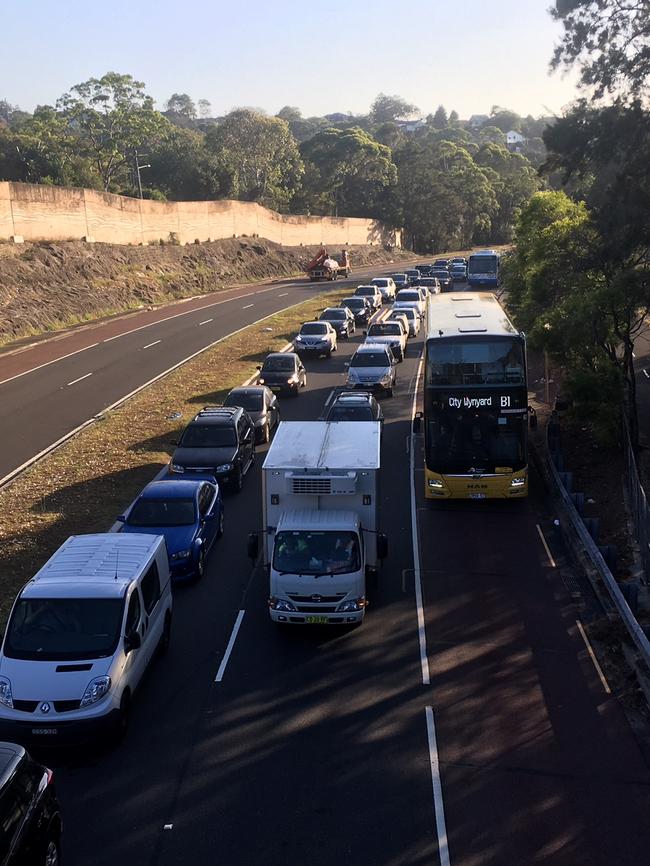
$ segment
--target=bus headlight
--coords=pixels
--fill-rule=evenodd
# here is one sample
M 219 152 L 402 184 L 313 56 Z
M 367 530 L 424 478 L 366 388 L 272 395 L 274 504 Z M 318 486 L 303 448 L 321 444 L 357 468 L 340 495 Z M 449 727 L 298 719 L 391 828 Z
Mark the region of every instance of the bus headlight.
M 525 486 L 526 482 L 526 477 L 516 477 L 511 480 L 510 485 L 513 488 L 519 488 Z
M 430 488 L 440 489 L 443 488 L 443 483 L 440 479 L 430 478 L 427 483 Z

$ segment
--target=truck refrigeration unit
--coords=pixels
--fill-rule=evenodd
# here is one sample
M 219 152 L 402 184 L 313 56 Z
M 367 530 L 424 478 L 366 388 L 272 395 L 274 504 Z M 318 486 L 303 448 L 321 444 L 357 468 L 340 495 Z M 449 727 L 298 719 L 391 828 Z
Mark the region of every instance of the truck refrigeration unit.
M 261 535 L 264 564 L 269 572 L 269 611 L 273 622 L 289 624 L 357 624 L 362 622 L 367 604 L 366 578 L 376 572 L 387 551 L 387 538 L 379 529 L 379 487 L 381 426 L 379 422 L 314 422 L 281 422 L 263 465 L 263 531 L 249 537 L 249 555 L 257 560 Z

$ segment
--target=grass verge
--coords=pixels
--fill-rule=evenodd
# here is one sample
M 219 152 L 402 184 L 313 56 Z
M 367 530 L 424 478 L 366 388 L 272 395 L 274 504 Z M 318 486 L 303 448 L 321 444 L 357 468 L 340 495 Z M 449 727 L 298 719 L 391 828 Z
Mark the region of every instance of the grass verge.
M 100 420 L 33 467 L 0 493 L 0 626 L 3 630 L 16 593 L 70 534 L 105 531 L 142 488 L 168 460 L 172 449 L 170 444 L 190 418 L 204 405 L 220 403 L 230 389 L 248 378 L 268 352 L 280 349 L 295 333 L 301 322 L 314 318 L 326 306 L 336 304 L 349 292 L 349 288 L 321 294 L 310 300 L 289 308 L 224 340 L 152 385 L 117 409 L 105 414 Z

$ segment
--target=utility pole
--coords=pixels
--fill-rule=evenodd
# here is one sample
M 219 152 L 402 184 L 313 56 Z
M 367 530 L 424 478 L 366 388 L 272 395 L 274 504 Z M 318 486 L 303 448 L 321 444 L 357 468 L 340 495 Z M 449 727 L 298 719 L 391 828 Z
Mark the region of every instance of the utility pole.
M 143 200 L 143 193 L 141 181 L 141 169 L 147 168 L 151 167 L 150 164 L 146 164 L 142 165 L 139 163 L 139 159 L 137 150 L 135 150 L 135 157 L 136 167 L 137 181 L 139 194 L 139 198 Z

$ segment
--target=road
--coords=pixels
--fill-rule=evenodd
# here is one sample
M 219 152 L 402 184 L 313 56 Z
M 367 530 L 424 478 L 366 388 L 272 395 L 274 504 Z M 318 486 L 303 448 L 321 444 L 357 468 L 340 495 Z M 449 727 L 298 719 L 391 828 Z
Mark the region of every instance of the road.
M 386 417 L 383 446 L 383 523 L 390 536 L 390 554 L 375 588 L 365 624 L 351 633 L 311 628 L 280 633 L 268 620 L 266 577 L 246 560 L 246 534 L 260 526 L 260 469 L 263 447 L 240 495 L 226 498 L 226 533 L 211 556 L 203 582 L 176 590 L 173 641 L 168 657 L 155 663 L 134 702 L 132 724 L 126 740 L 113 751 L 52 755 L 65 821 L 66 866 L 177 866 L 184 863 L 231 866 L 326 866 L 339 862 L 363 866 L 399 866 L 403 864 L 605 866 L 647 863 L 650 846 L 650 775 L 615 698 L 606 693 L 576 624 L 577 613 L 554 565 L 559 543 L 551 534 L 541 483 L 533 473 L 528 501 L 426 504 L 421 497 L 421 440 L 409 437 L 421 339 L 411 341 L 408 359 L 399 367 L 396 397 L 382 401 Z M 342 383 L 345 357 L 359 340 L 357 336 L 328 361 L 308 361 L 309 387 L 298 400 L 282 400 L 283 419 L 317 419 L 331 390 Z M 221 683 L 214 679 L 242 610 L 244 615 Z M 415 470 L 412 489 L 411 446 Z M 416 515 L 414 548 L 412 514 Z
M 230 334 L 288 307 L 313 297 L 316 293 L 338 287 L 353 286 L 378 274 L 394 272 L 398 264 L 356 271 L 352 280 L 315 284 L 299 279 L 249 286 L 185 301 L 158 309 L 107 320 L 62 334 L 18 351 L 0 353 L 0 428 L 3 446 L 0 450 L 0 484 L 15 470 L 86 421 L 175 365 Z

